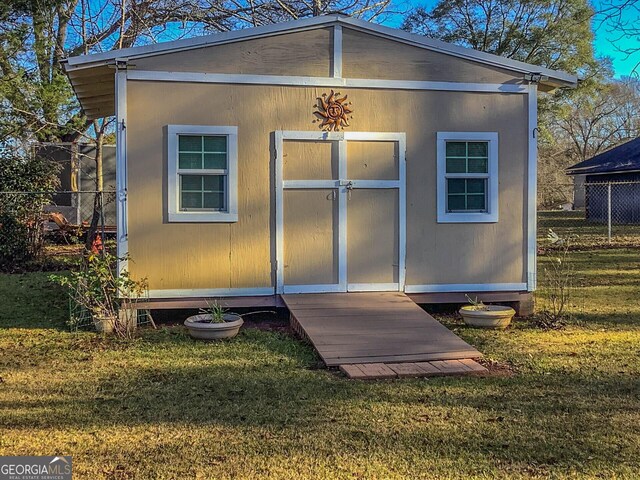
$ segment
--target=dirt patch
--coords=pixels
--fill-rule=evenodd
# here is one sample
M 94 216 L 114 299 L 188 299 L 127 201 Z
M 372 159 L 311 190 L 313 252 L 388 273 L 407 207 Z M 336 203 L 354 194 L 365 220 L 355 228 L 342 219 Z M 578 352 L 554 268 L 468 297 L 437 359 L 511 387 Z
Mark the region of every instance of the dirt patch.
M 289 321 L 288 310 L 281 308 L 276 308 L 267 310 L 263 309 L 234 308 L 229 310 L 235 313 L 240 314 L 245 322 L 242 328 L 251 328 L 266 331 L 277 332 L 293 336 L 294 333 L 290 326 Z M 203 312 L 196 309 L 173 309 L 169 310 L 152 310 L 152 316 L 155 322 L 160 326 L 169 326 L 182 325 L 185 319 L 190 316 L 198 314 Z
M 476 359 L 477 362 L 486 368 L 487 368 L 488 372 L 483 376 L 504 377 L 512 377 L 516 375 L 517 371 L 514 366 L 504 362 L 500 362 L 492 359 L 485 358 Z
M 244 322 L 243 328 L 253 328 L 265 331 L 271 331 L 293 336 L 294 332 L 290 325 L 288 314 L 281 312 L 277 310 L 273 310 L 274 313 L 266 312 L 261 312 L 253 314 L 249 312 L 242 314 Z

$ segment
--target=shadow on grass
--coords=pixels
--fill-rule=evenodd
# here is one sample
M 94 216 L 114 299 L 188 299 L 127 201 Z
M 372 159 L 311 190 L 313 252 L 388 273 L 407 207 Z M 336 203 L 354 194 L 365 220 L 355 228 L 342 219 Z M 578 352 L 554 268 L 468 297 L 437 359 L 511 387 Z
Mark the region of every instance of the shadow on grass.
M 169 365 L 130 366 L 97 376 L 92 384 L 70 378 L 63 386 L 36 398 L 17 388 L 16 399 L 0 402 L 2 424 L 15 428 L 94 429 L 148 425 L 174 425 L 177 430 L 204 426 L 237 428 L 238 435 L 246 435 L 255 427 L 274 429 L 286 435 L 305 431 L 333 441 L 332 450 L 342 448 L 374 454 L 391 449 L 401 454 L 419 449 L 438 458 L 458 458 L 488 455 L 506 463 L 521 462 L 571 467 L 594 458 L 611 459 L 614 439 L 618 462 L 624 462 L 632 452 L 631 438 L 616 432 L 615 420 L 638 413 L 637 380 L 628 375 L 614 374 L 586 375 L 555 372 L 549 376 L 529 375 L 514 379 L 475 378 L 389 381 L 369 383 L 348 381 L 330 373 L 303 369 L 309 358 L 308 352 L 293 351 L 276 338 L 264 363 L 253 361 L 243 366 L 243 358 L 227 360 L 218 356 L 215 364 L 198 365 L 206 361 L 198 357 L 196 364 L 184 364 L 181 359 Z
M 50 329 L 67 330 L 66 322 L 69 317 L 69 307 L 67 290 L 49 279 L 51 273 L 45 272 L 32 272 L 20 274 L 0 274 L 0 324 L 0 328 Z

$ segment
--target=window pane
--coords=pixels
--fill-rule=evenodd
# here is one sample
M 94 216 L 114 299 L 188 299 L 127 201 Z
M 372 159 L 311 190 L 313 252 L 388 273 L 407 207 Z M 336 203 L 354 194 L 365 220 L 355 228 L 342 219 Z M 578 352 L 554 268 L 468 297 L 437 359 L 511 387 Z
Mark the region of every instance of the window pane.
M 465 209 L 465 195 L 448 195 L 448 202 L 447 209 L 448 211 L 461 210 Z
M 226 136 L 204 136 L 204 152 L 226 153 L 227 149 L 227 143 Z
M 220 192 L 224 191 L 224 176 L 220 175 L 209 175 L 204 177 L 204 191 L 209 192 Z
M 486 183 L 484 179 L 468 179 L 466 180 L 467 184 L 467 190 L 465 190 L 469 193 L 480 193 L 484 194 L 485 192 L 485 183 Z
M 199 193 L 187 192 L 181 192 L 181 209 L 187 209 L 196 208 L 194 209 L 202 208 L 202 194 L 198 192 Z
M 467 209 L 472 210 L 486 210 L 485 201 L 485 195 L 467 195 Z
M 468 142 L 468 157 L 488 157 L 488 142 Z
M 179 169 L 202 169 L 202 154 L 198 153 L 179 153 Z
M 220 154 L 204 153 L 204 169 L 227 169 L 226 154 Z
M 458 193 L 464 193 L 465 191 L 465 179 L 447 179 L 448 184 L 448 188 L 447 191 L 449 194 Z
M 466 142 L 446 142 L 446 157 L 453 156 L 457 156 L 466 157 Z
M 204 208 L 218 210 L 224 210 L 225 208 L 224 201 L 225 197 L 224 193 L 204 193 Z
M 464 158 L 446 158 L 446 173 L 466 173 L 466 162 Z
M 488 173 L 487 158 L 468 158 L 468 173 Z
M 181 189 L 184 191 L 198 191 L 198 192 L 202 191 L 202 184 L 203 176 L 199 175 L 181 175 Z
M 202 151 L 202 136 L 197 136 L 179 135 L 179 151 L 185 151 L 198 152 Z

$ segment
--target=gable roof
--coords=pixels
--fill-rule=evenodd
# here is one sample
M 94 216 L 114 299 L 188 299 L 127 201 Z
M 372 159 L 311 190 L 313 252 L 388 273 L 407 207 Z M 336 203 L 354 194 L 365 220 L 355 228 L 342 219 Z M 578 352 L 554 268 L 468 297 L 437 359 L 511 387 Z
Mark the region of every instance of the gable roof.
M 540 73 L 544 78 L 540 83 L 549 90 L 558 87 L 576 87 L 578 79 L 574 75 L 463 47 L 354 18 L 341 15 L 327 15 L 300 19 L 282 23 L 185 39 L 68 58 L 64 60 L 65 70 L 83 107 L 86 99 L 91 95 L 90 89 L 76 87 L 85 87 L 92 82 L 107 84 L 113 81 L 113 71 L 111 67 L 118 61 L 124 61 L 182 51 L 277 35 L 333 26 L 342 26 L 417 47 L 524 74 L 533 73 Z M 102 105 L 111 98 L 103 94 Z
M 614 173 L 640 170 L 640 137 L 615 147 L 582 162 L 575 164 L 567 169 L 567 174 L 571 175 L 582 174 Z

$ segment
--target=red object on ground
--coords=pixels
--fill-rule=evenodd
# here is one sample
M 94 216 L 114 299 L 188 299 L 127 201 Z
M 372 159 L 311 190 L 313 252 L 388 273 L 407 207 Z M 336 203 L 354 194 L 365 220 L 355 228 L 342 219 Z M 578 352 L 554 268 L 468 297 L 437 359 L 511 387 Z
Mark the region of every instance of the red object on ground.
M 102 252 L 103 250 L 103 243 L 101 235 L 97 234 L 99 235 L 96 235 L 92 243 L 92 245 L 91 250 L 93 254 L 97 254 Z

